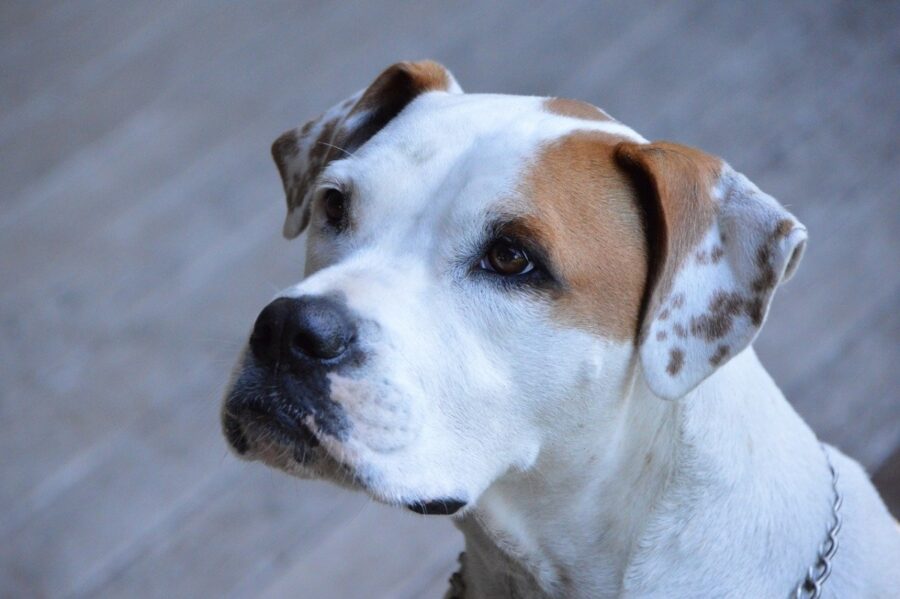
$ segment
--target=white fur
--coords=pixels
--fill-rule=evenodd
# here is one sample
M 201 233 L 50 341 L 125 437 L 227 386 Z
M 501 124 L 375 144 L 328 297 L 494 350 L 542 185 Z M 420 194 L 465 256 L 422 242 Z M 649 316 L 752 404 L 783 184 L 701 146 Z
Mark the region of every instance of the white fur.
M 285 291 L 288 296 L 341 292 L 361 322 L 360 338 L 370 358 L 357 374 L 331 377 L 332 399 L 343 405 L 353 426 L 345 443 L 323 436 L 322 443 L 335 458 L 354 470 L 370 495 L 391 504 L 455 496 L 470 502 L 455 519 L 467 537 L 467 597 L 786 597 L 812 563 L 830 518 L 830 476 L 815 436 L 790 407 L 749 348 L 741 351 L 755 333 L 744 335 L 734 358 L 720 369 L 671 381 L 689 394 L 675 402 L 663 401 L 646 383 L 667 395 L 680 395 L 665 377 L 652 383 L 664 365 L 647 358 L 644 372 L 635 346 L 558 324 L 548 302 L 506 291 L 471 274 L 472 254 L 491 215 L 517 203 L 521 176 L 541 145 L 577 128 L 603 130 L 640 142 L 644 139 L 620 123 L 580 121 L 543 112 L 540 98 L 432 93 L 422 95 L 353 155 L 330 164 L 320 182 L 351 188 L 351 231 L 340 237 L 324 233 L 320 194 L 313 191 L 306 280 Z M 854 462 L 831 449 L 845 499 L 845 525 L 825 597 L 888 597 L 900 587 L 900 536 L 866 476 Z M 738 258 L 708 271 L 722 284 L 741 285 Z M 677 292 L 697 282 L 689 272 L 675 282 Z M 800 242 L 799 237 L 785 241 L 785 256 Z M 787 263 L 779 256 L 779 277 Z

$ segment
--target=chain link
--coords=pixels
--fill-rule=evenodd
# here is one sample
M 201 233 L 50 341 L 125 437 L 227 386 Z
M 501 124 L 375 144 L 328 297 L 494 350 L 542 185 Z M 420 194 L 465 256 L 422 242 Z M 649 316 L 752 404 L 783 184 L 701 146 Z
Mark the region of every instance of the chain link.
M 807 598 L 820 599 L 822 586 L 831 574 L 832 560 L 838 548 L 838 535 L 842 526 L 842 518 L 840 511 L 843 499 L 838 489 L 838 475 L 831 461 L 829 454 L 823 444 L 822 449 L 831 474 L 832 481 L 833 501 L 832 509 L 833 521 L 827 533 L 827 537 L 820 547 L 818 553 L 816 563 L 808 569 L 804 579 L 797 586 L 794 593 L 795 599 L 803 599 Z

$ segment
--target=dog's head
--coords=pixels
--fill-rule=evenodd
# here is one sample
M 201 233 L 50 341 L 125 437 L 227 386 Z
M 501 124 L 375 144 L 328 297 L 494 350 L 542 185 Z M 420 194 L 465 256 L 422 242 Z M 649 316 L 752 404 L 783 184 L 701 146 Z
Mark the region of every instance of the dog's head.
M 549 440 L 562 439 L 599 411 L 613 412 L 638 375 L 662 399 L 683 396 L 752 341 L 761 326 L 776 285 L 792 273 L 804 246 L 805 230 L 781 206 L 721 160 L 677 144 L 651 143 L 590 105 L 561 99 L 463 94 L 451 74 L 437 63 L 394 64 L 370 86 L 301 128 L 282 135 L 271 148 L 288 196 L 284 235 L 292 239 L 308 228 L 306 279 L 283 292 L 260 313 L 225 400 L 222 419 L 226 436 L 237 453 L 301 476 L 321 476 L 368 491 L 374 498 L 428 513 L 450 513 L 475 500 L 494 481 L 512 469 L 529 469 Z

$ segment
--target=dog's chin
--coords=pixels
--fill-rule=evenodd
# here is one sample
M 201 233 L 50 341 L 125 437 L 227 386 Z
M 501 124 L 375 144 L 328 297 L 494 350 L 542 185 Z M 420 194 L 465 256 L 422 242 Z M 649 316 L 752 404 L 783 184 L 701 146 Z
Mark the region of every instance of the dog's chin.
M 234 450 L 242 459 L 259 462 L 297 478 L 324 480 L 353 491 L 362 491 L 378 502 L 407 509 L 418 514 L 447 516 L 456 514 L 467 505 L 466 501 L 457 497 L 436 497 L 425 494 L 404 492 L 399 494 L 377 476 L 373 476 L 371 469 L 355 467 L 344 462 L 333 455 L 329 449 L 342 453 L 333 441 L 327 441 L 323 443 L 313 431 L 304 426 L 283 427 L 275 420 L 265 418 L 253 419 L 241 423 L 226 413 L 223 417 L 224 432 Z
M 251 448 L 240 456 L 245 459 L 258 462 L 297 478 L 323 480 L 352 491 L 361 491 L 376 501 L 395 507 L 402 507 L 412 512 L 423 515 L 448 516 L 456 514 L 465 508 L 467 501 L 453 497 L 436 497 L 406 498 L 398 501 L 393 493 L 372 481 L 371 477 L 361 474 L 354 468 L 339 461 L 332 456 L 320 444 L 312 447 L 285 439 L 276 432 L 266 432 L 254 441 Z

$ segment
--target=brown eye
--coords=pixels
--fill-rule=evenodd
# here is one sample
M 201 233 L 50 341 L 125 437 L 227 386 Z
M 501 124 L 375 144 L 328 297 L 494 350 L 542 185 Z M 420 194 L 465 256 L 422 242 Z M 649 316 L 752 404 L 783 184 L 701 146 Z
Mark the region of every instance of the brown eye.
M 510 240 L 501 239 L 494 242 L 480 264 L 483 269 L 492 271 L 503 276 L 513 276 L 527 273 L 534 268 L 533 264 L 524 249 Z
M 325 192 L 323 200 L 324 204 L 324 213 L 329 224 L 335 227 L 342 226 L 345 218 L 346 208 L 346 199 L 343 193 L 336 189 L 330 189 Z

